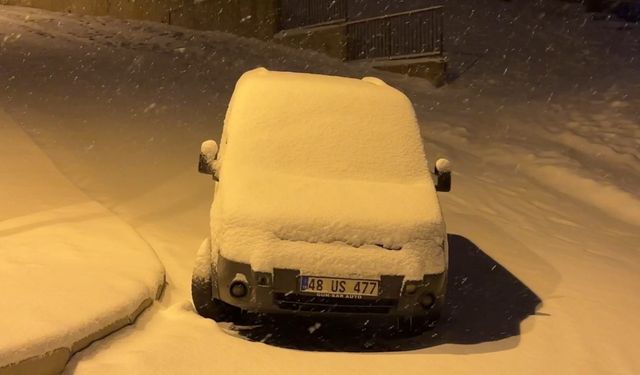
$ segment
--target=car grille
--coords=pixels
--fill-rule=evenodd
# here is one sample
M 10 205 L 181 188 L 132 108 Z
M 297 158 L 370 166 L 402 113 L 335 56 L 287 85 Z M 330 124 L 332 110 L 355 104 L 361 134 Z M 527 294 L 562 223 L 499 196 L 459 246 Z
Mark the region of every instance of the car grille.
M 390 312 L 392 308 L 396 306 L 398 300 L 392 299 L 357 299 L 330 297 L 323 297 L 289 293 L 275 293 L 274 298 L 276 305 L 283 309 L 310 312 L 360 313 L 375 314 L 385 314 Z

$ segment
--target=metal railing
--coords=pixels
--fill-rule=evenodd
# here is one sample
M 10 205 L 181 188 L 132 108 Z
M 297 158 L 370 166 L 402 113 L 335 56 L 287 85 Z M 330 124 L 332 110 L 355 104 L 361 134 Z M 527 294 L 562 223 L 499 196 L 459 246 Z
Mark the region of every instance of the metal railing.
M 286 30 L 300 28 L 308 29 L 319 26 L 332 25 L 345 28 L 346 38 L 346 60 L 377 59 L 397 59 L 430 56 L 439 56 L 443 54 L 444 6 L 435 6 L 381 16 L 348 21 L 347 0 L 280 0 L 279 13 L 279 30 Z
M 279 26 L 280 30 L 292 29 L 302 27 L 309 27 L 346 21 L 347 15 L 347 0 L 280 0 L 279 9 Z
M 443 21 L 444 9 L 442 5 L 382 16 L 347 22 L 347 60 L 374 59 L 396 59 L 417 57 L 439 55 L 443 55 Z

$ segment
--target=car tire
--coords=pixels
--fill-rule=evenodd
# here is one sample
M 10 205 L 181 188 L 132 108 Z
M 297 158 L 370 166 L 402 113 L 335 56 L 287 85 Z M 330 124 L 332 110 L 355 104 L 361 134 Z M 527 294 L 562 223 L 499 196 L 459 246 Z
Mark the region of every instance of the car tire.
M 233 321 L 241 316 L 241 310 L 214 297 L 218 295 L 217 286 L 217 277 L 215 269 L 212 265 L 210 239 L 205 239 L 197 252 L 191 288 L 193 304 L 198 314 L 206 318 L 212 319 L 219 322 L 228 321 Z
M 235 322 L 241 315 L 241 309 L 231 305 L 212 296 L 212 287 L 211 280 L 194 279 L 192 281 L 192 297 L 195 308 L 198 314 L 206 318 L 212 319 L 218 322 Z

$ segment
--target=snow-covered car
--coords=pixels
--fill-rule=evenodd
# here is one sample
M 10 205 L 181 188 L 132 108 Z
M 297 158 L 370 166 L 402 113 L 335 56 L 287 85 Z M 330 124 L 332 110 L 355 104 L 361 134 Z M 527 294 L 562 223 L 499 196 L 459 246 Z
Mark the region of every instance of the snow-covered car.
M 231 320 L 242 311 L 285 314 L 398 318 L 404 324 L 417 327 L 436 320 L 443 304 L 447 275 L 448 246 L 445 226 L 436 191 L 449 191 L 451 183 L 449 162 L 443 158 L 437 161 L 434 169 L 435 183 L 427 163 L 413 106 L 405 95 L 376 78 L 357 79 L 310 74 L 270 71 L 260 68 L 245 73 L 238 81 L 227 112 L 219 149 L 215 141 L 205 141 L 201 148 L 199 171 L 214 175 L 215 185 L 210 224 L 210 237 L 204 241 L 198 252 L 192 283 L 193 302 L 200 315 L 218 320 Z

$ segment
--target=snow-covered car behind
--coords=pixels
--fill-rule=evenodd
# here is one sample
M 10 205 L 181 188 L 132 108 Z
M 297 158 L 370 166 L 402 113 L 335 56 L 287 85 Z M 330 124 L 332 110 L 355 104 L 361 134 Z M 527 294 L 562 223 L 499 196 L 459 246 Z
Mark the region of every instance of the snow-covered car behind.
M 436 191 L 449 191 L 451 180 L 448 160 L 439 159 L 435 167 L 436 187 L 429 171 L 413 107 L 405 95 L 376 78 L 355 79 L 320 75 L 270 71 L 260 68 L 246 73 L 239 79 L 229 105 L 219 149 L 213 140 L 202 144 L 199 170 L 213 175 L 216 181 L 210 221 L 211 234 L 199 250 L 193 276 L 192 293 L 195 307 L 201 315 L 218 320 L 232 319 L 241 311 L 311 315 L 377 317 L 392 316 L 415 326 L 438 319 L 445 292 L 448 250 L 446 231 Z

